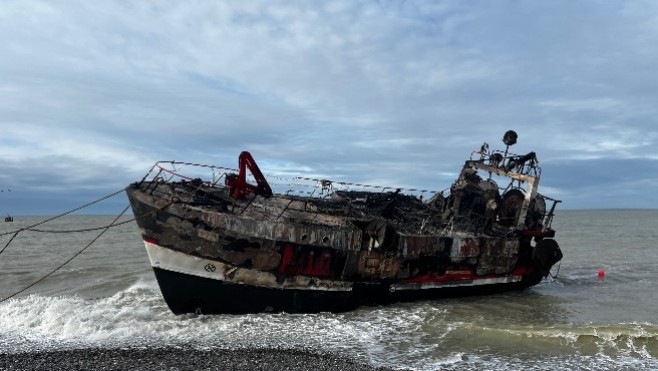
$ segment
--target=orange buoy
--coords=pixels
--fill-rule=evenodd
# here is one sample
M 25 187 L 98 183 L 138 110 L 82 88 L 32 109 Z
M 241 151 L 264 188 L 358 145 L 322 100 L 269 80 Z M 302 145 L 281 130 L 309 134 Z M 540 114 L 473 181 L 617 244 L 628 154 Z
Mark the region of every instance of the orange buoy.
M 598 277 L 604 277 L 605 275 L 605 270 L 601 269 L 599 269 L 597 273 Z

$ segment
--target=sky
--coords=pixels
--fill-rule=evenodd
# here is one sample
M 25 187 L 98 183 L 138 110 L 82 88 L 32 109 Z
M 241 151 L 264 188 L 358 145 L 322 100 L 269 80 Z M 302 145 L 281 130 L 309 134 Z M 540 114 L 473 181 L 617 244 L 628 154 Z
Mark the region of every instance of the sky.
M 536 152 L 542 169 L 541 193 L 563 200 L 561 209 L 658 208 L 658 1 L 510 1 L 356 1 L 59 1 L 3 0 L 0 4 L 0 215 L 45 215 L 61 213 L 119 190 L 142 178 L 156 160 L 177 160 L 235 167 L 240 151 L 249 150 L 266 174 L 299 174 L 343 181 L 443 190 L 453 182 L 465 159 L 485 141 L 493 148 L 503 148 L 502 135 L 511 128 L 520 135 L 514 153 Z M 128 202 L 122 193 L 89 212 L 117 214 Z

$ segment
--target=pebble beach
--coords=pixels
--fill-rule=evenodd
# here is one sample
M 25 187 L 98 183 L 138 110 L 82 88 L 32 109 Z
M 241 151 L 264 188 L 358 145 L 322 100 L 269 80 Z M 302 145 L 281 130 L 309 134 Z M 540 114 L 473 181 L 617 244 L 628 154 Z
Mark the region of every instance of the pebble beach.
M 140 348 L 128 348 L 112 349 L 98 348 L 7 354 L 0 354 L 0 370 L 171 370 L 264 370 L 312 370 L 316 371 L 343 370 L 365 371 L 378 370 L 392 370 L 358 363 L 336 355 L 286 349 L 282 350 L 276 349 L 220 349 L 202 350 L 169 347 L 152 349 Z

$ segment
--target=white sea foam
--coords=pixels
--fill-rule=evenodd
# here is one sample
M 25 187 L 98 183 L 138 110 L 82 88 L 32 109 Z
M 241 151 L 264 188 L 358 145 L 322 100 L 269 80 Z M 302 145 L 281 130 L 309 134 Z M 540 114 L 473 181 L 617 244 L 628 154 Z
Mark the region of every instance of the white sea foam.
M 435 340 L 449 333 L 450 328 L 431 336 L 422 328 L 426 319 L 439 317 L 444 312 L 427 305 L 416 308 L 409 306 L 392 306 L 384 308 L 364 309 L 342 314 L 321 313 L 317 314 L 266 314 L 201 316 L 191 315 L 175 316 L 169 312 L 156 286 L 151 282 L 140 282 L 110 297 L 94 300 L 86 300 L 77 296 L 50 297 L 39 295 L 32 295 L 10 300 L 0 305 L 0 342 L 4 344 L 6 351 L 17 352 L 85 347 L 166 346 L 192 346 L 202 348 L 220 347 L 225 348 L 267 347 L 300 348 L 344 354 L 362 361 L 382 365 L 408 365 L 410 359 L 427 364 L 422 356 L 436 347 Z
M 344 354 L 362 361 L 380 365 L 411 368 L 416 370 L 521 367 L 528 369 L 544 364 L 537 359 L 556 361 L 554 369 L 570 369 L 569 365 L 598 364 L 642 366 L 655 365 L 658 340 L 658 327 L 649 323 L 636 323 L 609 325 L 511 326 L 507 325 L 499 328 L 461 321 L 450 321 L 450 310 L 427 304 L 367 308 L 343 314 L 268 314 L 204 316 L 189 315 L 175 316 L 170 313 L 153 282 L 140 282 L 110 297 L 96 300 L 87 300 L 74 296 L 50 297 L 33 295 L 11 300 L 0 305 L 0 343 L 10 351 L 16 352 L 96 346 L 105 347 L 146 346 L 192 346 L 204 349 L 218 347 L 226 348 L 267 347 L 302 348 Z M 523 354 L 519 357 L 505 347 L 514 347 Z M 555 356 L 562 354 L 559 362 Z
M 202 316 L 190 315 L 176 316 L 170 313 L 154 281 L 141 281 L 107 298 L 88 300 L 75 296 L 50 297 L 32 294 L 0 304 L 0 342 L 7 351 L 17 352 L 85 347 L 168 346 L 192 346 L 205 349 L 218 347 L 225 348 L 266 347 L 300 348 L 344 354 L 362 361 L 384 366 L 405 367 L 418 370 L 480 368 L 529 365 L 535 360 L 563 356 L 554 369 L 568 369 L 567 365 L 586 364 L 590 358 L 613 365 L 623 359 L 624 364 L 655 364 L 658 350 L 658 326 L 648 323 L 632 323 L 615 325 L 571 324 L 544 326 L 503 324 L 499 327 L 479 323 L 480 319 L 471 322 L 454 320 L 454 309 L 447 305 L 433 305 L 426 303 L 360 309 L 352 312 L 337 314 L 265 314 Z

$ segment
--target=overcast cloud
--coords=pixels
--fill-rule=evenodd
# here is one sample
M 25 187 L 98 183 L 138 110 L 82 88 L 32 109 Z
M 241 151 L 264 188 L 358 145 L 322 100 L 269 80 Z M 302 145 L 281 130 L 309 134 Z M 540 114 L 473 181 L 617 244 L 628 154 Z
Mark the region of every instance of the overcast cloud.
M 240 151 L 249 149 L 268 174 L 292 171 L 335 179 L 441 190 L 449 186 L 467 156 L 485 141 L 499 148 L 504 131 L 514 128 L 520 136 L 514 152 L 537 151 L 543 171 L 544 193 L 564 200 L 563 208 L 615 208 L 658 207 L 658 72 L 658 1 L 271 1 L 22 1 L 0 1 L 0 189 L 0 214 L 57 214 L 122 188 L 141 178 L 155 161 L 172 159 L 235 166 Z M 127 201 L 124 197 L 100 210 L 107 213 L 118 212 Z

